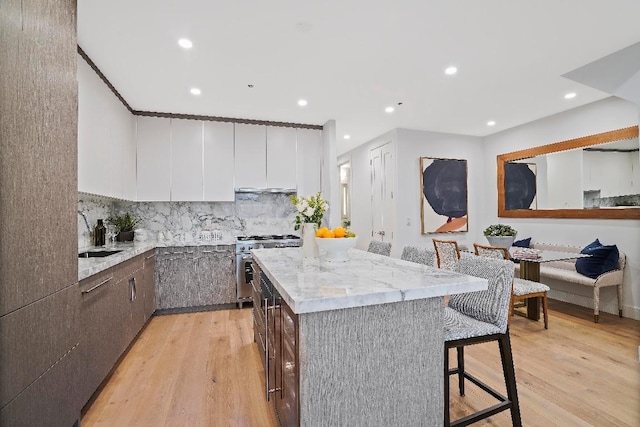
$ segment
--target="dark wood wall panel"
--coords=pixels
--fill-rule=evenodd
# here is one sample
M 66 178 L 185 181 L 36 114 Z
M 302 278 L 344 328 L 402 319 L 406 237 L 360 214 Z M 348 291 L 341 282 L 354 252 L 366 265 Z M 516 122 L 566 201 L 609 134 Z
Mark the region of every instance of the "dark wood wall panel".
M 13 343 L 9 346 L 2 346 L 2 363 L 0 367 L 0 408 L 5 405 L 64 356 L 67 351 L 78 344 L 80 319 L 79 314 L 80 293 L 77 284 L 63 290 L 0 318 L 0 331 L 2 342 Z M 74 377 L 67 380 L 77 383 Z
M 75 385 L 79 362 L 78 339 L 77 234 L 77 149 L 76 0 L 1 0 L 0 5 L 0 383 L 0 426 L 71 425 L 79 418 L 80 407 Z
M 76 372 L 79 361 L 79 351 L 73 349 L 65 355 L 41 377 L 33 383 L 8 405 L 0 410 L 0 426 L 22 427 L 45 426 L 72 426 L 79 417 L 80 410 L 76 408 L 78 400 L 78 392 L 75 382 L 70 380 Z
M 0 100 L 0 236 L 0 315 L 8 313 L 70 285 L 77 281 L 77 223 L 75 218 L 77 207 L 77 94 L 76 71 L 76 4 L 74 0 L 46 1 L 25 1 L 9 0 L 2 3 L 0 48 L 2 68 L 0 84 L 2 96 Z

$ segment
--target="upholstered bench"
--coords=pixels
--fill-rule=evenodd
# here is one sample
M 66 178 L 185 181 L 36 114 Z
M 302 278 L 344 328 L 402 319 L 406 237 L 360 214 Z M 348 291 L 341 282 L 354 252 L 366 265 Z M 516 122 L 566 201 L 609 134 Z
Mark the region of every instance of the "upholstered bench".
M 559 261 L 541 263 L 540 268 L 540 279 L 549 278 L 593 287 L 594 311 L 594 322 L 598 323 L 599 319 L 599 298 L 600 288 L 608 286 L 617 286 L 617 296 L 619 315 L 622 318 L 622 294 L 623 272 L 626 262 L 626 257 L 623 252 L 619 252 L 619 258 L 618 269 L 604 273 L 594 279 L 583 275 L 576 271 L 575 260 Z M 538 243 L 533 243 L 531 247 L 537 249 L 565 252 L 580 253 L 581 247 L 554 244 Z M 519 265 L 516 264 L 515 276 L 519 277 Z

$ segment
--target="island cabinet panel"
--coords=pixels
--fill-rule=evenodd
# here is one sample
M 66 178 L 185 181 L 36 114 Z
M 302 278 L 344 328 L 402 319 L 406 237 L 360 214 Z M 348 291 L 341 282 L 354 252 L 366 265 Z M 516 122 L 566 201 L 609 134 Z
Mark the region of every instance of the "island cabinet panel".
M 204 197 L 204 201 L 234 201 L 235 196 L 234 187 L 234 123 L 204 121 L 204 128 L 203 152 L 204 158 L 204 177 L 203 175 Z
M 266 130 L 266 126 L 262 125 L 235 124 L 235 187 L 238 188 L 266 188 L 266 165 L 267 159 Z
M 171 119 L 171 201 L 203 201 L 203 122 L 201 121 L 182 119 Z
M 217 246 L 185 247 L 175 247 L 159 249 L 156 262 L 156 296 L 157 308 L 161 310 L 194 307 L 202 307 L 218 305 L 235 304 L 235 269 L 234 248 L 231 244 Z
M 296 153 L 296 129 L 292 128 L 269 126 L 267 130 L 267 188 L 280 188 L 295 189 L 297 184 L 296 169 L 297 162 Z
M 276 350 L 278 357 L 277 369 L 280 378 L 279 385 L 280 391 L 276 395 L 274 404 L 277 416 L 282 426 L 299 426 L 299 376 L 297 338 L 298 331 L 297 316 L 291 310 L 287 304 L 283 302 L 280 311 L 280 316 L 279 339 L 276 340 L 278 346 Z
M 170 120 L 162 118 L 140 116 L 136 118 L 137 122 L 137 201 L 170 201 L 170 179 L 171 157 L 170 132 Z

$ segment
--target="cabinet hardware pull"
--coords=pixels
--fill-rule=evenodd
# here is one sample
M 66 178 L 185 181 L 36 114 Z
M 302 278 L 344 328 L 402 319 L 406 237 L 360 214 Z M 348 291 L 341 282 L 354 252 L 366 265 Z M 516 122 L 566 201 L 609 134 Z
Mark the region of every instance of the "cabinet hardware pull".
M 145 260 L 147 260 L 156 256 L 156 254 L 152 254 L 152 255 L 145 257 Z
M 81 291 L 82 294 L 84 294 L 92 292 L 94 290 L 110 281 L 113 277 L 109 277 L 109 278 L 101 282 L 86 290 Z
M 131 293 L 131 299 L 129 300 L 133 301 L 135 300 L 137 295 L 136 282 L 136 278 L 134 277 L 129 280 Z

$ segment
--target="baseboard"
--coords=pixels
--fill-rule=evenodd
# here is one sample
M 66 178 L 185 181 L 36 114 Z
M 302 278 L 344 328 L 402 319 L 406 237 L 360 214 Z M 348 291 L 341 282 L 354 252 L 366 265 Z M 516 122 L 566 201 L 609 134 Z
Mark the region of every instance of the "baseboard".
M 585 295 L 568 292 L 552 288 L 548 294 L 549 298 L 564 302 L 573 304 L 593 309 L 593 295 Z M 615 293 L 615 287 L 611 287 L 610 289 L 602 289 L 600 296 L 600 312 L 608 313 L 618 315 L 617 297 Z M 640 320 L 640 307 L 636 307 L 628 305 L 622 305 L 623 317 L 630 318 L 636 320 Z M 606 290 L 610 295 L 604 295 Z

